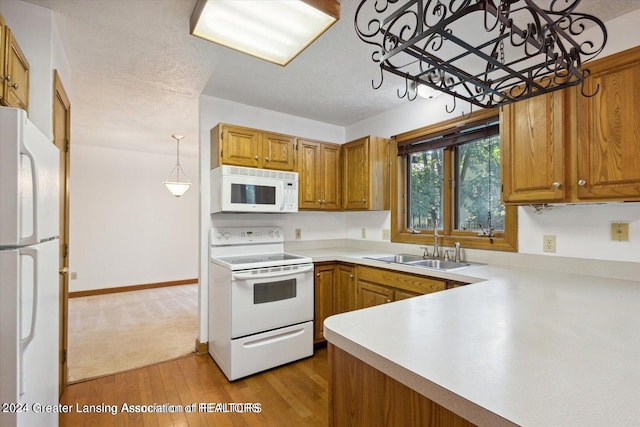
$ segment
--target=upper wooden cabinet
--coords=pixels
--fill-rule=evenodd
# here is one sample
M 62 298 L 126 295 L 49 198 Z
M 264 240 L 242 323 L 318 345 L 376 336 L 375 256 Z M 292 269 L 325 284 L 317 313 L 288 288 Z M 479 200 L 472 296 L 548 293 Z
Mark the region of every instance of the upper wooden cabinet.
M 295 137 L 243 127 L 221 123 L 212 128 L 210 133 L 211 139 L 211 169 L 223 164 L 289 171 L 295 170 Z
M 299 183 L 299 209 L 325 210 L 337 210 L 341 209 L 340 190 L 340 145 L 303 139 L 297 139 Z
M 6 25 L 4 19 L 0 13 L 0 105 L 4 105 L 4 99 L 5 87 L 4 83 L 5 75 L 5 63 L 6 59 L 5 56 L 6 29 Z
M 343 209 L 348 210 L 390 210 L 390 174 L 389 139 L 368 136 L 342 145 L 343 167 L 342 171 L 343 189 Z
M 592 71 L 590 77 L 586 79 L 584 91 L 588 94 L 598 91 L 594 97 L 577 96 L 577 197 L 582 200 L 640 200 L 640 120 L 638 116 L 638 105 L 640 98 L 640 46 L 585 65 Z
M 501 117 L 503 200 L 504 204 L 610 201 L 640 201 L 640 120 L 636 119 L 637 101 L 640 97 L 640 46 L 632 49 L 586 64 L 591 73 L 585 82 L 584 88 L 577 86 L 515 103 L 504 107 Z M 582 92 L 595 96 L 582 96 Z
M 0 17 L 0 104 L 21 109 L 28 111 L 29 91 L 29 65 L 27 60 L 10 29 L 6 25 L 1 15 Z
M 505 106 L 501 115 L 501 143 L 503 203 L 514 203 L 538 201 L 563 201 L 565 197 L 565 155 L 564 144 L 565 104 L 564 99 L 568 92 L 563 90 L 531 98 Z

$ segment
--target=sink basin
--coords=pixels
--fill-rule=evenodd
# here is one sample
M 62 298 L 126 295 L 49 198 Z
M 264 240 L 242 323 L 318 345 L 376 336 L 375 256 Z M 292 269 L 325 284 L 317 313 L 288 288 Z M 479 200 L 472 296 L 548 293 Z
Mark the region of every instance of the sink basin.
M 397 263 L 404 264 L 412 262 L 425 260 L 422 256 L 418 255 L 402 254 L 397 254 L 395 255 L 379 257 L 364 257 L 366 258 L 384 262 Z
M 467 267 L 471 265 L 471 264 L 463 262 L 448 261 L 437 259 L 422 259 L 424 260 L 409 262 L 405 264 L 417 267 L 421 267 L 442 270 L 452 270 Z
M 377 257 L 364 257 L 366 258 L 384 262 L 408 265 L 418 267 L 442 270 L 447 271 L 470 266 L 470 263 L 462 262 L 449 261 L 433 258 L 424 258 L 420 255 L 402 254 L 398 254 L 394 255 Z

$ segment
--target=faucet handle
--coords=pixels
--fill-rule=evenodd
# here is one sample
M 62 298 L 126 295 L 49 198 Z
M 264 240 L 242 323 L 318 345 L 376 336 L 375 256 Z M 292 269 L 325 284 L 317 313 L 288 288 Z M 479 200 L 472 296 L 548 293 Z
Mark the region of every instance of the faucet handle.
M 425 246 L 421 246 L 420 248 L 424 250 L 423 252 L 423 256 L 424 258 L 429 257 L 429 248 Z
M 444 253 L 444 261 L 450 261 L 451 255 L 449 254 L 453 251 L 448 250 L 445 250 Z

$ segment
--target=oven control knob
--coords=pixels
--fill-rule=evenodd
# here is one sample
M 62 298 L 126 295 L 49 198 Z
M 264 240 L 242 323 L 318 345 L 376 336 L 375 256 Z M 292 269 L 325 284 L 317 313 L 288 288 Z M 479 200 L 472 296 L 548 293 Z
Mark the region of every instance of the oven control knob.
M 269 233 L 270 237 L 280 237 L 280 231 L 278 230 L 271 230 Z
M 222 234 L 221 232 L 217 232 L 216 235 L 216 239 L 218 239 L 218 240 L 222 238 Z
M 225 232 L 223 236 L 224 239 L 227 240 L 230 238 L 230 234 L 229 232 Z

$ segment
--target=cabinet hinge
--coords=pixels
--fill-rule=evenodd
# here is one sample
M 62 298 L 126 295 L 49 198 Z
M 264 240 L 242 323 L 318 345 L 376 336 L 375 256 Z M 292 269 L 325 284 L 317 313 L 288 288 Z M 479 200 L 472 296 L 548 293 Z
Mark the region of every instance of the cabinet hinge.
M 223 150 L 221 150 L 220 152 L 220 156 L 222 159 L 223 155 Z
M 62 351 L 62 362 L 63 364 L 66 363 L 67 359 L 67 351 L 66 349 Z
M 501 193 L 504 193 L 504 186 L 505 185 L 501 184 Z
M 68 257 L 68 244 L 65 243 L 63 247 L 63 256 L 64 258 Z
M 70 143 L 69 139 L 66 139 L 65 142 L 65 153 L 69 153 L 70 149 Z

